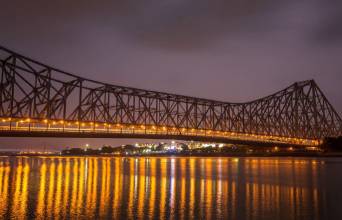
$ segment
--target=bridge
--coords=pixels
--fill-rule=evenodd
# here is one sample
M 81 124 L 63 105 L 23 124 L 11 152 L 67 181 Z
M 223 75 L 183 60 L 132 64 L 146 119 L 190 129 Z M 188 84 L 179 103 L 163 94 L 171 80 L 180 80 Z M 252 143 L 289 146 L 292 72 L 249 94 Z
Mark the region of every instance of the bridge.
M 0 137 L 67 137 L 90 138 L 125 138 L 172 139 L 245 144 L 266 144 L 284 146 L 309 146 L 318 145 L 324 137 L 333 137 L 342 135 L 342 119 L 313 80 L 297 82 L 282 90 L 266 97 L 243 103 L 232 103 L 139 89 L 114 85 L 84 78 L 49 66 L 0 46 L 0 69 L 1 73 L 0 96 Z

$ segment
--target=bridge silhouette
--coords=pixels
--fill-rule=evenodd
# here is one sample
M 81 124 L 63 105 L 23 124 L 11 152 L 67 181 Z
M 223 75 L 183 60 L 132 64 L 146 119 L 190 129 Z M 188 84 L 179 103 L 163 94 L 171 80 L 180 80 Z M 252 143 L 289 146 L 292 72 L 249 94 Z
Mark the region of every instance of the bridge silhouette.
M 85 78 L 69 73 L 41 63 L 0 46 L 0 63 L 1 73 L 0 96 L 0 136 L 7 137 L 67 137 L 90 138 L 128 138 L 173 139 L 259 145 L 299 146 L 318 145 L 324 137 L 334 137 L 342 135 L 342 119 L 313 80 L 297 82 L 282 90 L 266 97 L 243 103 L 232 103 L 146 90 L 108 84 Z

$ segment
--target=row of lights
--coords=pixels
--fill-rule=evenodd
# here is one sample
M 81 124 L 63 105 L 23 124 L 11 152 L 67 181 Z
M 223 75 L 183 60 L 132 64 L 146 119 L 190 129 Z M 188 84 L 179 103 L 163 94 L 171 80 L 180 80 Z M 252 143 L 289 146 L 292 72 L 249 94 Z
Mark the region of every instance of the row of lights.
M 178 130 L 184 133 L 205 133 L 209 135 L 218 136 L 236 136 L 249 137 L 266 140 L 269 139 L 274 139 L 280 141 L 288 141 L 296 143 L 300 143 L 305 144 L 303 143 L 309 142 L 315 145 L 319 144 L 319 140 L 310 140 L 295 138 L 284 137 L 272 136 L 263 135 L 249 134 L 237 133 L 233 132 L 213 131 L 215 130 L 193 129 L 195 128 L 190 129 L 184 128 L 178 129 L 175 127 L 170 127 L 162 126 L 164 127 L 151 126 L 150 129 L 154 131 L 158 130 L 167 131 L 176 131 Z M 28 123 L 35 122 L 37 123 L 42 122 L 45 124 L 50 124 L 55 125 L 59 124 L 64 125 L 71 126 L 74 124 L 78 126 L 85 127 L 89 123 L 81 122 L 73 122 L 61 120 L 58 121 L 54 120 L 49 120 L 45 119 L 41 121 L 33 120 L 29 118 L 24 120 L 22 119 L 15 122 L 22 123 Z M 137 126 L 133 126 L 131 125 L 126 127 L 118 123 L 116 124 L 103 123 L 102 125 L 109 128 L 114 127 L 125 129 L 138 129 L 149 130 L 148 126 L 143 125 Z M 10 122 L 13 120 L 10 118 L 4 118 L 0 120 L 3 122 Z M 98 127 L 101 125 L 93 122 L 89 122 L 90 126 Z

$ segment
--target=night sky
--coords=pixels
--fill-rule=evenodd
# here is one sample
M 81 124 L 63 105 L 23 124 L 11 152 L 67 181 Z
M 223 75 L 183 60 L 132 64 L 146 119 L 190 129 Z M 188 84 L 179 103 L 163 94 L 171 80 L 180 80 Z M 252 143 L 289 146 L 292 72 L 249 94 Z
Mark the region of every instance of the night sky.
M 121 85 L 232 102 L 243 102 L 267 95 L 282 89 L 296 81 L 314 79 L 341 116 L 342 108 L 342 0 L 260 0 L 256 1 L 240 0 L 140 0 L 85 1 L 72 0 L 48 1 L 44 0 L 28 1 L 11 0 L 2 2 L 0 8 L 0 44 L 34 59 L 80 76 Z M 1 138 L 0 148 L 47 146 L 81 145 L 88 143 L 95 145 L 126 143 L 135 142 L 136 140 L 84 140 L 23 139 L 17 140 Z

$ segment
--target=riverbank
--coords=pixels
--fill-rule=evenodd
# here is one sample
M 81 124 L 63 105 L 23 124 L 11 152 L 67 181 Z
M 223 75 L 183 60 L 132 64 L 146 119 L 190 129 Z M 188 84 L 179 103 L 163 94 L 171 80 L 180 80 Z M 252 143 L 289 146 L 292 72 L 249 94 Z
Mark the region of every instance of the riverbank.
M 53 154 L 24 154 L 6 153 L 8 154 L 0 153 L 0 158 L 1 156 L 14 157 L 21 157 L 25 156 L 36 157 L 61 157 L 59 156 L 66 157 L 133 157 L 131 158 L 140 157 L 342 157 L 342 152 L 312 152 L 308 153 L 303 152 L 299 153 L 251 153 L 247 154 L 241 153 L 226 153 L 222 154 L 214 153 L 209 154 L 201 153 L 194 154 L 194 153 L 190 154 L 182 153 L 174 154 L 170 153 L 166 154 L 138 154 L 132 155 L 110 154 L 93 154 L 95 155 L 87 154 L 88 155 L 80 154 L 74 154 L 64 155 L 59 153 Z

